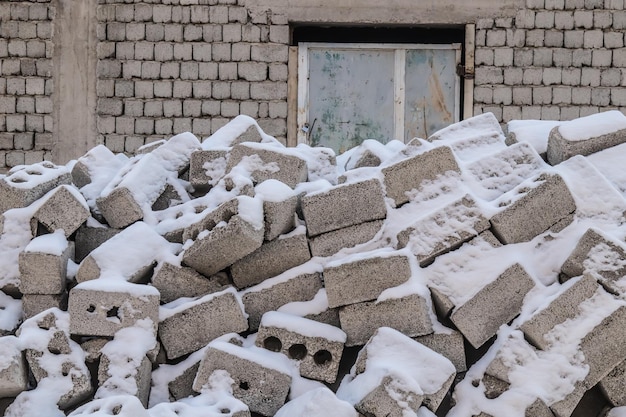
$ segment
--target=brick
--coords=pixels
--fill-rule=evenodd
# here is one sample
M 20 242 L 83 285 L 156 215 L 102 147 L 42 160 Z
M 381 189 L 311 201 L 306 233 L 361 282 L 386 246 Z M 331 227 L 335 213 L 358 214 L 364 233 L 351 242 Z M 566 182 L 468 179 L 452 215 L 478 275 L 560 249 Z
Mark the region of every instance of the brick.
M 265 62 L 288 62 L 288 45 L 266 44 L 259 44 L 257 45 L 251 45 L 251 57 L 252 61 Z
M 192 48 L 192 56 L 193 60 L 201 62 L 211 61 L 214 57 L 215 51 L 215 47 L 210 44 L 194 44 Z
M 545 30 L 541 29 L 535 29 L 527 31 L 526 37 L 525 46 L 536 47 L 540 47 L 544 46 L 545 38 Z
M 242 41 L 242 26 L 239 24 L 225 24 L 222 29 L 222 42 L 236 43 Z
M 174 59 L 187 61 L 192 59 L 193 45 L 189 43 L 182 44 L 178 43 L 174 44 L 174 48 L 173 53 L 174 55 Z
M 531 10 L 523 9 L 517 12 L 515 19 L 515 26 L 518 28 L 523 28 L 530 29 L 534 28 L 535 22 L 535 12 Z
M 574 24 L 576 28 L 580 28 L 589 29 L 593 28 L 593 12 L 585 10 L 574 10 Z
M 564 36 L 562 32 L 560 31 L 546 31 L 545 34 L 544 45 L 548 47 L 563 47 Z
M 200 62 L 199 65 L 199 79 L 204 80 L 216 80 L 218 72 L 218 64 L 214 62 Z
M 574 19 L 572 11 L 555 12 L 555 29 L 562 30 L 570 30 L 574 28 Z
M 503 72 L 502 68 L 488 67 L 482 68 L 480 67 L 476 69 L 476 76 L 475 81 L 477 85 L 492 84 L 499 84 L 503 83 Z
M 238 73 L 239 77 L 247 81 L 263 81 L 267 79 L 268 75 L 268 64 L 261 62 L 246 62 L 238 64 Z
M 499 48 L 495 49 L 494 58 L 494 66 L 513 66 L 513 50 L 506 48 Z
M 546 29 L 550 29 L 554 27 L 555 12 L 551 11 L 540 11 L 536 13 L 535 20 L 535 27 L 540 28 Z
M 227 43 L 213 43 L 212 46 L 212 52 L 211 59 L 207 57 L 206 62 L 211 60 L 216 61 L 231 61 L 231 44 Z

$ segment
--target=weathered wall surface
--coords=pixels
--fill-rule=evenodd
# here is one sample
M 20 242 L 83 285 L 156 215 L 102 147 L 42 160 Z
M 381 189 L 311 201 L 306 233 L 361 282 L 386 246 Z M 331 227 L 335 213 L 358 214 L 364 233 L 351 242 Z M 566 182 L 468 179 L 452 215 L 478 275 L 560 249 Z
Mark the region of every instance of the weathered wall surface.
M 0 172 L 15 165 L 51 159 L 60 164 L 79 156 L 95 144 L 102 143 L 114 151 L 132 153 L 147 142 L 187 130 L 205 138 L 239 113 L 253 116 L 267 133 L 284 140 L 287 134 L 290 23 L 340 23 L 390 25 L 402 24 L 431 25 L 476 23 L 476 68 L 474 102 L 474 114 L 490 111 L 502 122 L 517 118 L 568 119 L 612 108 L 626 109 L 626 61 L 624 0 L 480 0 L 460 5 L 452 1 L 391 1 L 382 9 L 378 1 L 284 0 L 183 0 L 154 1 L 97 0 L 81 1 L 67 8 L 68 0 L 10 1 L 0 0 Z

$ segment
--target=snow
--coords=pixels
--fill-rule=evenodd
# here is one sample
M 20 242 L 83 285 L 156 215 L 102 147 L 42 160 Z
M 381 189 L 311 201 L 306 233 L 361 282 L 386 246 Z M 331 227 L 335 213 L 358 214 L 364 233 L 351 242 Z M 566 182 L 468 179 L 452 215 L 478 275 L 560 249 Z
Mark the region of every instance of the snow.
M 268 202 L 282 202 L 296 195 L 293 189 L 280 181 L 273 179 L 269 179 L 259 184 L 255 187 L 255 197 Z
M 240 305 L 242 311 L 244 311 L 244 307 L 239 295 L 234 288 L 231 287 L 215 293 L 211 293 L 204 296 L 188 299 L 182 298 L 167 304 L 163 305 L 159 308 L 159 321 L 162 321 L 194 306 L 206 303 L 215 298 L 228 294 L 232 294 Z
M 515 135 L 515 139 L 519 142 L 527 142 L 540 154 L 544 154 L 547 150 L 548 140 L 550 132 L 554 127 L 561 125 L 562 122 L 558 121 L 544 120 L 513 120 L 508 122 L 507 127 L 508 132 Z
M 62 229 L 56 231 L 53 233 L 39 236 L 31 240 L 31 242 L 25 247 L 24 252 L 31 252 L 61 256 L 68 246 L 68 242 Z
M 347 402 L 338 399 L 332 391 L 325 387 L 315 389 L 308 392 L 287 403 L 276 413 L 274 417 L 291 417 L 295 416 L 310 417 L 326 417 L 330 416 L 339 417 L 357 417 L 358 415 L 355 409 Z
M 9 332 L 16 328 L 22 318 L 22 301 L 9 296 L 0 291 L 0 335 L 4 332 Z
M 319 314 L 325 312 L 329 307 L 326 290 L 322 287 L 311 300 L 307 301 L 292 302 L 279 307 L 277 311 L 302 317 Z
M 64 166 L 58 166 L 46 161 L 26 166 L 22 165 L 12 168 L 2 180 L 8 183 L 12 187 L 20 189 L 31 189 L 39 185 L 52 181 L 65 174 L 69 174 L 69 169 Z
M 571 141 L 581 141 L 606 135 L 626 129 L 626 116 L 621 112 L 617 110 L 612 110 L 595 114 L 564 122 L 557 129 L 564 139 Z
M 274 311 L 271 311 L 264 314 L 261 320 L 261 326 L 279 328 L 308 337 L 324 338 L 330 341 L 345 343 L 347 336 L 342 330 L 336 327 L 297 316 Z

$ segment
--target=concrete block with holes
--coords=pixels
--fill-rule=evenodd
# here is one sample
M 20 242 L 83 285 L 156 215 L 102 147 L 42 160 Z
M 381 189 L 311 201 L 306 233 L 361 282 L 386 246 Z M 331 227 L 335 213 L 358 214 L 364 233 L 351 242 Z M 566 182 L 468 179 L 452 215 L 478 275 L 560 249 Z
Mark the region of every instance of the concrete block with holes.
M 238 172 L 244 173 L 250 177 L 256 185 L 271 178 L 280 181 L 293 188 L 300 183 L 307 181 L 308 175 L 308 170 L 306 160 L 302 158 L 298 152 L 292 149 L 277 145 L 270 145 L 259 143 L 242 143 L 234 146 L 231 151 L 227 163 L 226 172 L 229 173 L 234 169 Z
M 342 184 L 325 191 L 319 191 L 310 193 L 301 198 L 302 213 L 307 227 L 308 235 L 311 237 L 362 223 L 386 218 L 387 212 L 382 185 L 376 178 L 364 181 Z M 359 210 L 354 209 L 359 206 Z
M 62 233 L 54 233 L 40 236 L 32 240 L 20 254 L 18 260 L 20 275 L 20 291 L 24 294 L 60 294 L 64 292 L 66 288 L 68 262 L 73 252 L 73 242 L 71 246 Z
M 281 352 L 298 363 L 300 375 L 307 378 L 323 381 L 329 383 L 335 383 L 343 350 L 347 335 L 340 328 L 293 315 L 277 312 L 267 312 L 262 318 L 257 334 L 256 345 L 275 352 Z
M 557 233 L 571 223 L 576 208 L 576 204 L 570 191 L 562 177 L 557 174 L 549 174 L 545 173 L 525 181 L 514 189 L 495 200 L 501 210 L 490 219 L 492 232 L 502 242 L 506 244 L 525 242 L 531 240 L 538 235 L 549 230 Z
M 23 391 L 28 390 L 28 367 L 21 350 L 19 340 L 14 336 L 6 336 L 0 337 L 0 348 L 7 363 L 0 371 L 0 398 L 15 397 Z
M 386 194 L 389 198 L 393 199 L 396 206 L 400 206 L 409 201 L 407 193 L 414 189 L 418 189 L 424 180 L 433 180 L 438 176 L 442 175 L 448 172 L 453 172 L 460 173 L 460 170 L 452 151 L 449 147 L 441 146 L 408 158 L 382 169 Z
M 406 247 L 414 254 L 422 267 L 426 266 L 433 262 L 437 256 L 458 248 L 465 242 L 470 240 L 488 229 L 490 224 L 473 198 L 469 194 L 441 208 L 434 213 L 421 218 L 397 235 L 399 249 Z
M 243 308 L 234 290 L 230 288 L 223 291 L 205 296 L 170 308 L 166 305 L 160 309 L 159 337 L 165 349 L 168 359 L 174 359 L 195 351 L 206 345 L 214 339 L 228 333 L 239 333 L 248 329 L 248 322 L 244 314 Z
M 42 198 L 41 204 L 37 210 L 33 215 L 33 219 L 43 225 L 48 231 L 53 232 L 58 230 L 62 230 L 67 238 L 71 235 L 90 217 L 90 210 L 83 196 L 73 187 L 65 185 L 61 185 Z
M 583 117 L 562 123 L 551 130 L 548 141 L 547 156 L 548 162 L 552 165 L 558 164 L 575 155 L 581 155 L 585 156 L 617 145 L 626 142 L 626 116 L 618 110 L 612 110 Z
M 131 326 L 138 320 L 149 318 L 154 324 L 155 334 L 159 318 L 159 293 L 157 289 L 151 286 L 128 283 L 121 277 L 109 277 L 85 282 L 77 284 L 69 293 L 68 308 L 70 315 L 70 333 L 74 335 L 97 336 L 113 336 L 119 329 Z
M 248 316 L 249 327 L 251 331 L 255 331 L 259 326 L 261 318 L 266 312 L 275 310 L 284 305 L 293 302 L 312 300 L 323 286 L 322 281 L 321 267 L 311 264 L 310 267 L 299 267 L 294 270 L 287 271 L 277 277 L 271 278 L 258 285 L 248 288 L 241 292 L 241 298 Z
M 193 152 L 190 158 L 189 181 L 196 193 L 205 193 L 225 174 L 225 170 L 228 152 L 228 149 L 215 149 L 205 150 L 201 149 Z
M 333 255 L 342 249 L 347 248 L 351 248 L 370 241 L 378 234 L 384 224 L 384 220 L 376 220 L 358 224 L 318 235 L 309 239 L 309 243 L 312 256 L 320 256 L 325 257 Z
M 224 203 L 209 213 L 199 222 L 185 229 L 183 233 L 183 240 L 193 239 L 193 243 L 185 249 L 182 258 L 182 263 L 193 268 L 207 277 L 217 273 L 256 250 L 262 245 L 264 234 L 264 223 L 262 203 L 258 200 L 243 196 Z
M 328 263 L 324 269 L 324 282 L 327 293 L 329 307 L 338 307 L 376 299 L 383 290 L 402 284 L 410 278 L 412 273 L 409 259 L 406 252 L 383 250 L 377 250 L 358 254 Z
M 276 239 L 265 243 L 253 252 L 232 264 L 230 268 L 231 277 L 235 286 L 240 289 L 258 284 L 269 278 L 276 276 L 311 259 L 311 256 L 306 235 L 306 228 L 301 226 L 287 235 L 280 236 Z
M 39 163 L 10 170 L 6 177 L 0 178 L 0 214 L 10 209 L 25 207 L 42 197 L 48 192 L 60 185 L 67 185 L 71 183 L 71 175 L 67 168 L 63 166 L 58 166 L 46 161 Z
M 269 241 L 274 240 L 280 235 L 291 232 L 295 228 L 296 210 L 298 203 L 298 197 L 292 189 L 280 181 L 274 180 L 267 180 L 256 186 L 254 191 L 255 197 L 263 201 L 263 208 L 265 223 L 265 231 L 264 240 Z
M 162 303 L 168 303 L 182 297 L 197 297 L 223 290 L 229 283 L 229 279 L 226 273 L 219 273 L 210 277 L 206 277 L 198 273 L 192 268 L 176 265 L 165 261 L 157 265 L 151 280 L 152 285 L 159 290 Z
M 251 411 L 269 417 L 275 415 L 285 402 L 291 385 L 291 370 L 276 362 L 270 363 L 263 354 L 228 343 L 220 340 L 209 343 L 200 365 L 193 387 L 194 391 L 200 392 L 215 372 L 226 372 L 235 381 L 232 386 L 233 396 L 247 405 Z
M 393 328 L 410 337 L 420 336 L 432 333 L 433 325 L 430 315 L 430 310 L 427 300 L 419 294 L 413 294 L 398 298 L 392 298 L 379 301 L 369 301 L 349 305 L 339 308 L 339 318 L 342 328 L 347 334 L 346 346 L 364 345 L 380 326 Z

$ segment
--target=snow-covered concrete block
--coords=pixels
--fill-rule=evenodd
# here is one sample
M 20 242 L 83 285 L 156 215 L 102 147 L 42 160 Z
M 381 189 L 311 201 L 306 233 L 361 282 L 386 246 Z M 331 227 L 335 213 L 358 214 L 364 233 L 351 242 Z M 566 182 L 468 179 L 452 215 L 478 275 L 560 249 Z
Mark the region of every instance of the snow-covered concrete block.
M 406 247 L 416 256 L 421 266 L 425 266 L 433 262 L 436 257 L 444 253 L 457 248 L 465 242 L 470 240 L 489 228 L 489 222 L 470 195 L 466 195 L 459 200 L 455 201 L 436 211 L 421 218 L 410 226 L 399 233 L 397 237 L 399 250 Z
M 225 147 L 224 149 L 199 150 L 193 151 L 190 158 L 189 181 L 195 193 L 206 193 L 225 173 L 228 151 Z
M 232 264 L 230 268 L 231 277 L 235 286 L 240 289 L 258 284 L 269 278 L 276 276 L 292 268 L 307 262 L 311 257 L 305 227 L 301 226 L 289 234 L 280 236 L 273 241 L 267 242 L 251 253 Z
M 182 183 L 174 179 L 167 179 L 164 190 L 154 202 L 151 207 L 151 211 L 161 211 L 174 206 L 181 204 L 182 202 L 189 201 L 190 198 Z
M 329 389 L 325 387 L 321 387 L 316 389 L 309 391 L 286 403 L 275 415 L 275 417 L 290 417 L 294 416 L 321 417 L 327 417 L 331 415 L 335 417 L 358 417 L 358 413 L 351 404 L 345 401 L 338 399 L 334 393 Z
M 270 179 L 274 179 L 280 181 L 293 188 L 300 183 L 306 181 L 308 177 L 308 170 L 306 161 L 300 157 L 298 152 L 278 144 L 252 143 L 242 143 L 236 145 L 231 149 L 227 163 L 226 172 L 229 173 L 233 171 L 245 173 L 257 184 Z
M 229 283 L 228 276 L 224 273 L 217 274 L 207 278 L 197 272 L 192 268 L 181 266 L 167 261 L 163 261 L 157 265 L 151 280 L 152 285 L 159 290 L 161 303 L 168 303 L 182 297 L 196 297 L 220 291 Z
M 366 222 L 384 219 L 387 213 L 382 185 L 376 178 L 364 181 L 339 185 L 326 190 L 309 193 L 301 199 L 302 213 L 307 227 L 308 235 L 312 237 L 325 233 Z M 354 209 L 359 206 L 359 210 Z
M 21 300 L 22 302 L 22 311 L 24 319 L 27 319 L 35 316 L 42 312 L 51 308 L 57 308 L 61 310 L 67 310 L 68 298 L 67 291 L 60 294 L 24 294 Z
M 422 336 L 414 337 L 413 339 L 434 351 L 449 359 L 454 365 L 458 373 L 459 372 L 463 372 L 467 370 L 467 368 L 463 335 L 456 330 L 446 329 L 446 332 L 436 332 Z
M 526 321 L 520 325 L 520 329 L 524 332 L 527 340 L 540 349 L 546 349 L 550 343 L 543 338 L 553 327 L 578 314 L 578 308 L 581 303 L 589 298 L 595 293 L 599 286 L 596 280 L 592 277 L 588 275 L 573 279 L 564 284 L 563 288 L 553 300 L 548 305 L 536 312 Z
M 266 135 L 254 119 L 245 115 L 239 115 L 223 126 L 210 136 L 202 141 L 202 149 L 213 149 L 218 148 L 231 147 L 237 144 L 245 142 L 253 142 L 257 143 L 261 142 Z
M 28 368 L 23 354 L 19 344 L 19 340 L 14 336 L 5 336 L 0 338 L 0 349 L 3 359 L 0 365 L 0 398 L 15 397 L 20 393 L 28 389 Z
M 361 253 L 330 262 L 324 267 L 324 282 L 330 307 L 337 307 L 367 301 L 375 300 L 385 289 L 397 286 L 407 281 L 412 275 L 409 258 L 405 252 L 382 250 L 376 250 L 371 252 Z
M 73 251 L 73 245 L 69 245 L 62 230 L 58 233 L 53 233 L 37 237 L 30 242 L 19 256 L 20 284 L 20 291 L 24 294 L 60 294 L 64 292 L 66 288 L 67 274 L 67 265 Z
M 166 305 L 160 308 L 159 337 L 167 354 L 168 359 L 174 359 L 186 354 L 197 350 L 204 346 L 214 339 L 228 333 L 239 333 L 248 329 L 248 323 L 244 313 L 243 307 L 234 290 L 230 288 L 223 291 L 205 296 L 170 308 Z
M 488 200 L 492 200 L 511 190 L 525 180 L 537 174 L 542 170 L 546 168 L 546 165 L 537 152 L 527 143 L 519 143 L 506 148 L 500 151 L 482 158 L 468 165 L 466 170 L 481 187 L 477 190 L 478 195 Z
M 0 337 L 3 336 L 13 334 L 14 332 L 22 321 L 22 301 L 11 296 L 0 290 L 0 308 L 2 319 L 0 322 Z
M 545 161 L 549 136 L 552 129 L 562 123 L 561 121 L 547 120 L 512 120 L 507 123 L 507 133 L 506 144 L 510 146 L 522 142 L 528 142 Z
M 212 376 L 218 375 L 232 379 L 232 392 L 234 397 L 245 403 L 251 411 L 268 417 L 273 416 L 284 404 L 291 385 L 291 379 L 290 370 L 280 363 L 268 361 L 266 356 L 252 350 L 244 348 L 219 340 L 210 343 L 201 362 L 193 387 L 196 392 L 201 392 L 206 385 L 210 384 Z
M 269 242 L 281 235 L 292 231 L 295 227 L 296 209 L 298 205 L 298 197 L 294 190 L 278 180 L 268 180 L 254 187 L 255 198 L 263 200 L 263 208 L 265 224 L 265 232 L 264 239 Z
M 77 282 L 84 282 L 108 275 L 120 275 L 130 282 L 138 283 L 148 281 L 155 265 L 160 260 L 173 255 L 176 248 L 144 222 L 137 222 L 116 234 L 90 253 L 80 264 L 76 276 Z
M 145 211 L 149 211 L 152 205 L 163 192 L 169 179 L 177 177 L 179 171 L 188 165 L 190 156 L 193 151 L 200 148 L 200 143 L 193 134 L 186 132 L 171 138 L 164 144 L 147 154 L 137 156 L 129 161 L 102 191 L 100 196 L 97 200 L 97 206 L 109 225 L 115 228 L 123 228 L 143 218 Z
M 114 172 L 116 168 L 121 168 L 123 159 L 116 155 L 104 145 L 97 145 L 76 161 L 71 170 L 72 182 L 79 189 L 91 183 L 93 177 L 98 175 L 100 171 L 106 169 Z
M 325 289 L 321 288 L 310 301 L 295 301 L 285 304 L 277 309 L 277 311 L 302 317 L 339 328 L 341 327 L 339 319 L 339 308 L 329 308 Z
M 422 392 L 416 387 L 411 387 L 409 382 L 400 377 L 394 378 L 395 377 L 385 375 L 380 382 L 354 405 L 355 408 L 361 415 L 379 417 L 387 416 L 394 417 L 400 417 L 406 415 L 415 415 L 422 403 L 424 399 Z
M 79 191 L 72 187 L 67 185 L 61 185 L 45 195 L 42 199 L 41 204 L 33 216 L 33 219 L 37 221 L 45 227 L 49 232 L 54 232 L 58 230 L 62 230 L 67 238 L 71 235 L 89 218 L 90 214 L 89 208 L 84 198 Z
M 417 294 L 412 294 L 397 298 L 389 298 L 384 300 L 363 302 L 344 306 L 339 309 L 339 318 L 342 328 L 347 334 L 346 346 L 364 345 L 379 327 L 389 327 L 395 329 L 408 336 L 413 337 L 432 333 L 433 325 L 430 315 L 430 308 L 425 298 Z
M 428 180 L 434 180 L 437 176 L 442 175 L 449 171 L 460 173 L 460 169 L 450 148 L 445 146 L 441 146 L 393 164 L 382 169 L 382 173 L 384 177 L 384 184 L 387 196 L 393 199 L 396 206 L 400 206 L 410 200 L 407 193 L 414 189 L 418 189 L 423 181 Z
M 504 140 L 504 134 L 500 125 L 494 114 L 490 112 L 486 112 L 450 125 L 437 131 L 427 138 L 429 142 L 434 142 L 441 141 L 446 144 L 455 142 L 459 140 L 465 140 L 468 138 L 491 135 L 496 135 L 500 137 Z
M 120 277 L 116 278 L 112 277 L 87 281 L 79 284 L 70 291 L 68 303 L 68 310 L 70 314 L 70 332 L 74 335 L 103 336 L 114 336 L 117 331 L 123 328 L 132 326 L 139 320 L 149 318 L 154 324 L 154 330 L 155 334 L 159 315 L 159 291 L 150 286 L 129 283 Z
M 17 167 L 10 171 L 7 176 L 0 178 L 0 214 L 10 209 L 25 207 L 42 197 L 48 192 L 60 185 L 71 184 L 71 175 L 68 169 L 64 166 L 57 166 L 47 161 L 31 165 Z
M 600 381 L 599 386 L 603 394 L 612 405 L 617 407 L 626 406 L 626 360 L 617 366 L 606 376 Z
M 256 345 L 275 352 L 281 352 L 298 363 L 300 375 L 307 378 L 323 381 L 329 383 L 335 383 L 347 335 L 340 329 L 333 326 L 296 316 L 277 312 L 268 312 L 263 315 L 257 334 Z
M 74 237 L 75 241 L 75 253 L 74 258 L 75 262 L 80 263 L 90 253 L 116 234 L 120 232 L 120 229 L 111 228 L 101 224 L 92 218 L 78 228 Z
M 451 321 L 472 345 L 477 349 L 495 334 L 500 326 L 507 323 L 519 314 L 525 296 L 535 285 L 534 281 L 520 264 L 515 264 L 504 271 L 493 281 L 481 289 L 462 305 L 456 306 L 450 317 Z
M 72 411 L 69 415 L 73 417 L 89 416 L 98 417 L 115 415 L 139 417 L 150 417 L 150 413 L 144 406 L 137 397 L 130 395 L 118 395 L 110 397 L 92 400 L 84 404 Z
M 192 267 L 205 276 L 210 276 L 233 264 L 233 263 L 251 253 L 262 245 L 264 233 L 264 224 L 262 203 L 258 199 L 242 196 L 223 204 L 209 213 L 198 223 L 187 228 L 183 235 L 183 239 L 193 239 L 191 245 L 185 247 L 182 259 L 183 264 Z
M 317 264 L 309 263 L 285 272 L 277 277 L 271 278 L 255 286 L 248 288 L 241 292 L 241 298 L 248 316 L 248 321 L 251 332 L 256 330 L 259 326 L 262 315 L 269 311 L 276 310 L 281 306 L 293 302 L 312 300 L 323 286 L 322 281 L 322 268 Z
M 572 222 L 572 216 L 576 209 L 576 204 L 567 185 L 559 174 L 542 174 L 524 182 L 497 200 L 501 210 L 490 219 L 492 232 L 497 236 L 499 240 L 506 244 L 523 242 L 531 240 L 538 235 L 548 230 L 560 231 Z
M 422 404 L 434 412 L 438 409 L 453 381 L 456 374 L 455 367 L 448 359 L 395 330 L 387 327 L 380 327 L 361 351 L 350 374 L 350 379 L 339 388 L 337 396 L 355 404 L 358 411 L 367 415 L 370 409 L 379 403 L 373 399 L 379 398 L 390 406 L 387 411 L 396 410 L 393 415 L 403 415 L 402 410 L 415 413 Z M 370 392 L 375 392 L 369 399 Z M 384 413 L 374 415 L 388 415 Z
M 626 116 L 618 110 L 612 110 L 561 123 L 552 129 L 548 140 L 547 153 L 548 162 L 553 165 L 559 164 L 575 155 L 588 155 L 626 142 Z
M 312 256 L 319 256 L 324 257 L 333 255 L 342 249 L 349 248 L 365 243 L 371 240 L 376 236 L 383 226 L 385 220 L 376 220 L 358 224 L 318 235 L 309 239 L 309 243 Z

